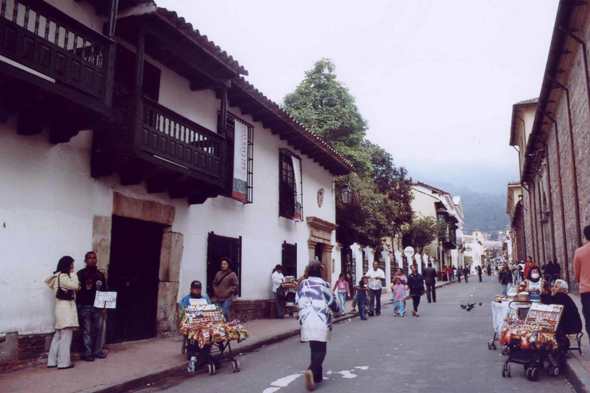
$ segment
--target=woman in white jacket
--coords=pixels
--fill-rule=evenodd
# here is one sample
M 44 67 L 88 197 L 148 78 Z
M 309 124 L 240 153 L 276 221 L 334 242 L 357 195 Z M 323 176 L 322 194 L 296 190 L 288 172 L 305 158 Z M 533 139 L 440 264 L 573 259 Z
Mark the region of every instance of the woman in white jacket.
M 332 327 L 330 310 L 337 312 L 339 308 L 336 298 L 330 287 L 330 285 L 321 278 L 322 276 L 323 265 L 317 260 L 313 260 L 309 262 L 308 269 L 309 278 L 301 282 L 297 292 L 297 301 L 299 309 L 299 317 L 301 329 L 301 342 L 310 342 L 311 356 L 311 363 L 308 369 L 305 373 L 306 387 L 310 390 L 314 390 L 315 384 L 323 381 L 322 368 L 323 361 L 326 355 L 327 347 L 327 340 L 330 339 Z
M 72 293 L 72 300 L 62 300 L 56 298 L 55 315 L 56 319 L 55 332 L 50 348 L 47 364 L 49 368 L 67 369 L 75 367 L 71 363 L 70 350 L 73 332 L 74 328 L 79 326 L 77 311 L 75 300 L 75 294 Z M 80 287 L 77 275 L 74 272 L 74 259 L 68 256 L 64 256 L 59 260 L 56 271 L 45 282 L 53 291 L 56 295 L 59 286 L 63 291 L 71 291 L 75 293 Z

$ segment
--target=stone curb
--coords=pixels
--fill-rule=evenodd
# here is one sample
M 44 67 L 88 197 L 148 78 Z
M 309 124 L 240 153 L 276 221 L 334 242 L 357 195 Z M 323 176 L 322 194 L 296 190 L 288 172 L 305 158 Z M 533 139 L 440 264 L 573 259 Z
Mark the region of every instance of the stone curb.
M 590 375 L 584 366 L 574 357 L 567 357 L 565 364 L 565 374 L 567 378 L 574 388 L 577 393 L 586 393 L 590 392 Z
M 83 393 L 114 393 L 125 392 L 129 390 L 137 388 L 186 371 L 188 365 L 188 361 L 181 361 L 174 365 L 153 370 L 105 385 L 101 385 L 79 392 Z M 253 343 L 231 348 L 237 353 L 242 353 L 251 352 L 263 346 L 273 344 L 299 335 L 300 328 L 297 328 L 281 334 Z M 361 313 L 357 312 L 349 313 L 345 315 L 334 318 L 333 324 L 337 324 L 353 318 L 359 317 Z M 438 288 L 455 283 L 453 280 L 449 282 L 444 282 L 437 286 Z M 206 373 L 204 368 L 193 373 L 196 375 Z M 383 303 L 383 306 L 394 303 L 390 300 Z

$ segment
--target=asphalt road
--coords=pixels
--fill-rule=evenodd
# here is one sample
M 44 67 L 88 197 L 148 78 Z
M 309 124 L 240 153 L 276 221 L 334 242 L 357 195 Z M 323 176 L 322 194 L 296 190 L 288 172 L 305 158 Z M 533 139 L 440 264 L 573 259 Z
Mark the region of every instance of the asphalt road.
M 411 311 L 403 318 L 392 316 L 392 306 L 386 307 L 380 316 L 364 321 L 356 318 L 334 326 L 332 341 L 328 342 L 328 352 L 324 365 L 324 381 L 316 387 L 316 391 L 331 392 L 391 391 L 402 392 L 506 392 L 510 391 L 564 393 L 575 391 L 564 376 L 551 377 L 543 373 L 539 382 L 527 381 L 521 365 L 512 364 L 512 378 L 502 378 L 501 371 L 505 357 L 498 351 L 488 350 L 487 345 L 493 334 L 490 301 L 502 289 L 494 277 L 483 277 L 483 284 L 472 278 L 469 283 L 453 284 L 438 290 L 437 303 L 428 304 L 424 295 L 419 311 L 420 318 L 411 317 Z M 211 376 L 205 374 L 176 376 L 139 390 L 143 393 L 162 392 L 239 392 L 284 393 L 305 391 L 303 374 L 309 363 L 310 352 L 308 343 L 300 343 L 297 337 L 239 356 L 241 372 L 233 374 L 229 363 L 225 363 L 217 375 Z M 483 302 L 468 313 L 458 305 L 469 303 Z M 406 304 L 411 308 L 411 300 Z

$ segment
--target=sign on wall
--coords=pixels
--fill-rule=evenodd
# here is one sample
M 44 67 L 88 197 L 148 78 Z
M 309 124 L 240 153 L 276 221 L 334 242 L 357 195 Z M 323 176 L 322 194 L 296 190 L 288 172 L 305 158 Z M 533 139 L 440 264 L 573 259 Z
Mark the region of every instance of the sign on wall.
M 247 201 L 247 180 L 248 172 L 247 174 L 248 156 L 248 126 L 236 119 L 234 122 L 235 131 L 234 132 L 234 175 L 232 193 L 232 198 L 242 201 Z

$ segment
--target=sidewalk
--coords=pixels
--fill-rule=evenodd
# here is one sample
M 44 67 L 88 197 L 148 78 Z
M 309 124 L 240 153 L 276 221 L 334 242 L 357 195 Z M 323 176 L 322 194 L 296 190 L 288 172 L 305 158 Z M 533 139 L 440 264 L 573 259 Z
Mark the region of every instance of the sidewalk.
M 578 351 L 570 351 L 567 360 L 565 373 L 577 392 L 590 392 L 590 359 L 587 352 L 590 350 L 588 337 L 584 327 L 584 335 L 581 341 L 583 355 L 580 355 Z M 585 323 L 582 311 L 581 299 L 578 293 L 570 293 L 569 295 L 575 302 L 581 317 L 584 326 Z
M 73 392 L 98 393 L 127 391 L 178 373 L 186 372 L 188 363 L 185 356 L 181 354 L 182 336 L 164 339 L 156 339 L 107 345 L 105 351 L 109 357 L 105 360 L 97 359 L 93 362 L 75 361 L 75 368 L 68 370 L 48 369 L 45 365 L 0 374 L 1 392 L 36 392 L 55 393 Z M 264 320 L 256 320 L 244 323 L 251 338 L 240 344 L 232 342 L 232 351 L 239 353 L 249 352 L 257 348 L 299 335 L 299 324 L 297 318 L 288 318 L 282 319 Z M 334 319 L 334 324 L 360 315 L 357 311 Z M 391 304 L 391 293 L 383 293 L 382 304 Z M 438 288 L 454 282 L 443 282 L 436 284 Z M 346 301 L 346 309 L 351 310 L 351 301 Z

